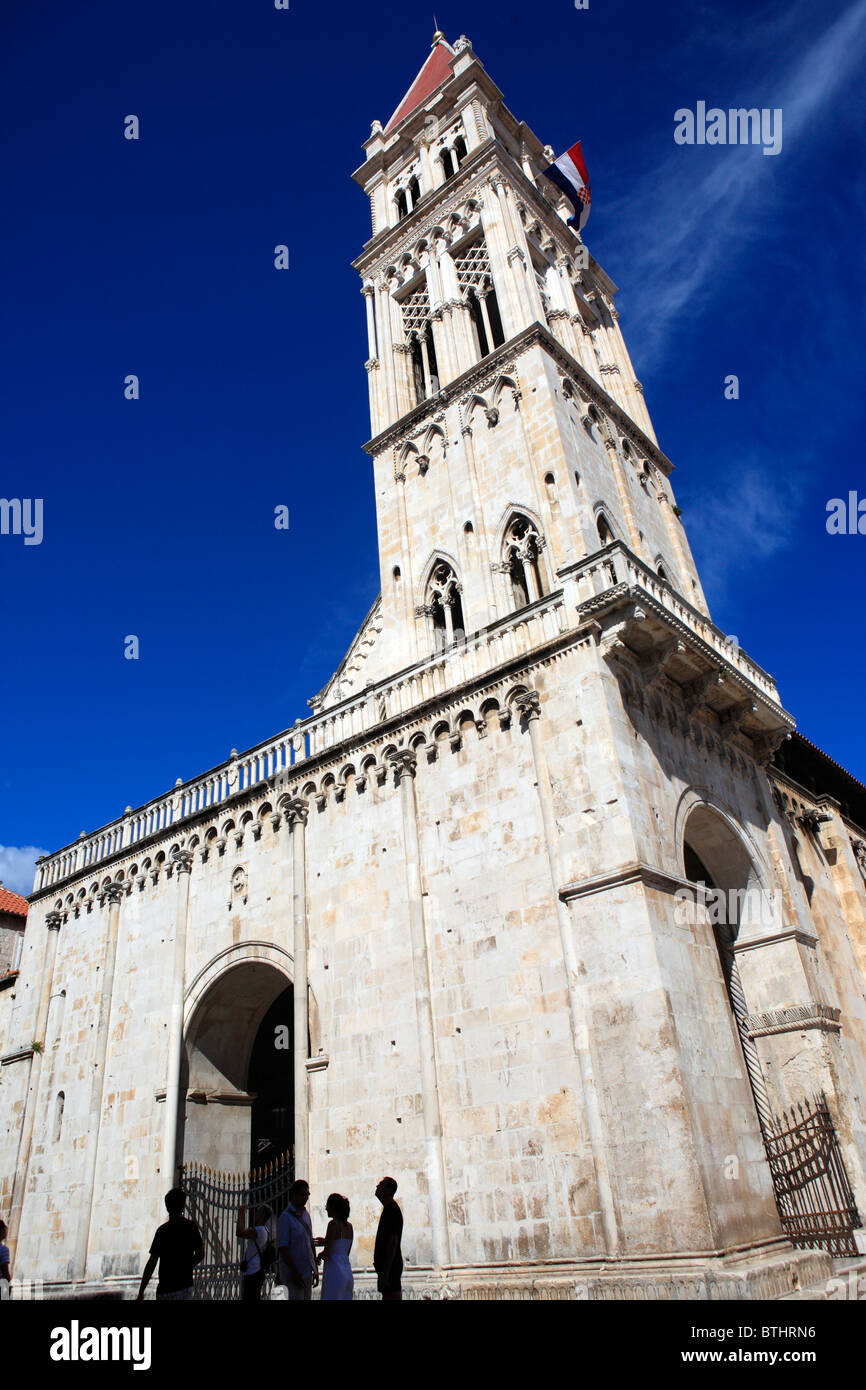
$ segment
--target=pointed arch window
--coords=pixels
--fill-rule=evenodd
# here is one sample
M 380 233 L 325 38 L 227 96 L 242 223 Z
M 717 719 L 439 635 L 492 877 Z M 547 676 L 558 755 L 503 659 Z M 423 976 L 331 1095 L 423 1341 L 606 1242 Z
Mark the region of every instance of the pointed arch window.
M 503 563 L 510 581 L 515 608 L 519 609 L 545 595 L 546 589 L 540 555 L 544 545 L 543 538 L 530 520 L 522 515 L 517 515 L 510 522 L 505 532 Z
M 609 522 L 605 514 L 601 512 L 597 516 L 596 524 L 599 538 L 603 547 L 613 542 L 615 538 Z
M 430 618 L 434 650 L 439 651 L 465 637 L 465 627 L 461 597 L 461 587 L 451 566 L 445 561 L 439 561 L 434 567 L 428 583 L 425 608 Z

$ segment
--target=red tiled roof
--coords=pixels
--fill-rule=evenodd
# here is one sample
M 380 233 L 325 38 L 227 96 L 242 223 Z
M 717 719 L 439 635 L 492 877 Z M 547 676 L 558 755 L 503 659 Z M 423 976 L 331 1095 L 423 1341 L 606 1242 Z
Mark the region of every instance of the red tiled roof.
M 388 122 L 386 128 L 386 133 L 390 131 L 404 120 L 420 105 L 451 75 L 451 61 L 454 55 L 450 46 L 443 40 L 438 40 L 402 101 Z
M 9 913 L 26 917 L 28 910 L 28 904 L 26 899 L 0 885 L 0 913 Z

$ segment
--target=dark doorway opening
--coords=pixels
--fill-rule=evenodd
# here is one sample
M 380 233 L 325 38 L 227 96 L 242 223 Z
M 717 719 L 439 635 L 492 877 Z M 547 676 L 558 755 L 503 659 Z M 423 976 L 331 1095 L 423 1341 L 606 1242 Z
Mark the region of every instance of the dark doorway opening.
M 246 1090 L 255 1097 L 251 1107 L 250 1150 L 250 1170 L 269 1163 L 293 1147 L 294 1116 L 293 1037 L 293 988 L 289 985 L 271 1004 L 260 1025 L 252 1049 Z

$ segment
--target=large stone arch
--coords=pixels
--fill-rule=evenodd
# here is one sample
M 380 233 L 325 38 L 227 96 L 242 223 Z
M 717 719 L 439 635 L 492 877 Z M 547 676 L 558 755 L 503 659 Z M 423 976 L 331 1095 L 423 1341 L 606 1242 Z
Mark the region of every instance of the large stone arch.
M 255 941 L 234 945 L 218 953 L 199 971 L 188 988 L 185 1000 L 181 1092 L 184 1099 L 181 1128 L 183 1157 L 223 1171 L 244 1172 L 251 1166 L 257 1133 L 255 1105 L 263 1106 L 253 1071 L 254 1059 L 269 1051 L 267 1045 L 275 1015 L 290 1029 L 294 964 L 288 951 L 271 943 Z M 294 1102 L 290 1030 L 278 1041 L 274 1030 L 273 1057 L 279 1064 L 279 1101 L 269 1100 L 286 1113 L 281 1120 L 280 1141 L 271 1157 L 293 1143 Z
M 771 1108 L 759 1053 L 746 1025 L 749 1011 L 748 980 L 744 988 L 738 957 L 740 943 L 773 925 L 774 911 L 771 876 L 753 838 L 721 800 L 704 788 L 692 788 L 681 799 L 677 814 L 677 846 L 685 878 L 706 885 L 708 897 L 696 897 L 696 912 L 711 924 L 729 1002 L 740 1043 L 745 1068 L 760 1125 L 765 1131 L 771 1120 Z
M 686 878 L 686 849 L 689 843 L 703 861 L 716 887 L 727 894 L 745 893 L 752 904 L 756 893 L 772 908 L 776 898 L 769 866 L 754 837 L 720 796 L 706 787 L 694 786 L 682 793 L 675 815 L 674 834 L 678 863 Z M 736 928 L 747 924 L 737 920 Z

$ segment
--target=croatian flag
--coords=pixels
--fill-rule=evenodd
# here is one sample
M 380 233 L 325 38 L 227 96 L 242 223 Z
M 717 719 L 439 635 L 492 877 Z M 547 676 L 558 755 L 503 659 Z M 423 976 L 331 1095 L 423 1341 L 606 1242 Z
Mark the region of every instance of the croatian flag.
M 581 144 L 579 141 L 543 171 L 545 176 L 557 185 L 574 207 L 574 216 L 568 219 L 568 224 L 579 232 L 587 222 L 590 210 L 591 198 L 589 177 L 581 150 Z

